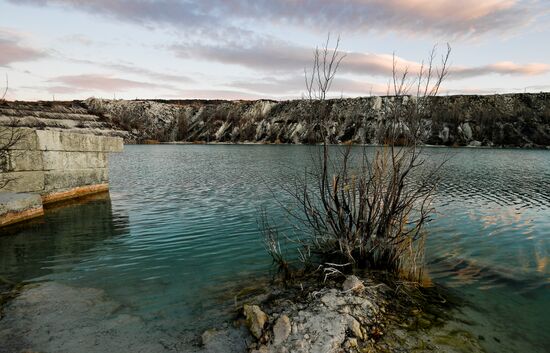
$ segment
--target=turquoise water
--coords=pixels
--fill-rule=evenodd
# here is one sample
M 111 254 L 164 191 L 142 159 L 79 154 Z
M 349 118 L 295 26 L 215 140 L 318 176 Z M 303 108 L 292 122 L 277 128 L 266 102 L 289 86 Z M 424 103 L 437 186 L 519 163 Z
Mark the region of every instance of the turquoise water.
M 277 219 L 282 216 L 268 186 L 291 181 L 291 174 L 311 164 L 309 146 L 219 145 L 162 145 L 158 146 L 125 146 L 125 152 L 110 157 L 111 199 L 101 196 L 49 210 L 44 218 L 23 226 L 2 231 L 9 235 L 0 237 L 0 276 L 14 282 L 35 282 L 56 281 L 76 287 L 92 287 L 104 290 L 109 299 L 121 303 L 122 311 L 138 316 L 161 332 L 176 335 L 183 330 L 200 330 L 226 317 L 231 307 L 231 288 L 253 282 L 268 273 L 270 260 L 265 254 L 257 226 L 258 208 L 267 207 Z M 462 311 L 467 329 L 483 338 L 486 349 L 496 352 L 546 352 L 550 344 L 550 151 L 431 148 L 424 150 L 432 160 L 452 155 L 445 167 L 436 203 L 437 213 L 429 228 L 428 269 L 433 280 L 452 288 L 471 303 Z

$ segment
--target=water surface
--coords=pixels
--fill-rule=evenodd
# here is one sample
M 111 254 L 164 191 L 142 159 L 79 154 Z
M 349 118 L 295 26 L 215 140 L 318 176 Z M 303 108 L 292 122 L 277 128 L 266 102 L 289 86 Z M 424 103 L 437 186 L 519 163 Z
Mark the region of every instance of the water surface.
M 248 283 L 268 272 L 270 260 L 265 254 L 257 226 L 258 209 L 265 206 L 277 220 L 282 214 L 268 187 L 291 179 L 292 172 L 311 164 L 309 146 L 217 145 L 162 145 L 158 146 L 125 146 L 125 152 L 110 157 L 111 198 L 103 196 L 53 209 L 43 218 L 24 226 L 7 230 L 11 234 L 0 238 L 0 276 L 12 282 L 57 282 L 74 287 L 102 289 L 109 299 L 120 304 L 118 311 L 140 317 L 153 330 L 176 336 L 186 330 L 200 330 L 227 318 L 231 301 L 228 297 L 236 283 Z M 446 165 L 436 204 L 437 213 L 429 228 L 428 269 L 433 280 L 450 287 L 471 303 L 462 312 L 467 329 L 483 338 L 487 349 L 494 352 L 546 352 L 550 343 L 550 274 L 550 151 L 433 148 L 424 150 L 432 159 L 453 156 Z

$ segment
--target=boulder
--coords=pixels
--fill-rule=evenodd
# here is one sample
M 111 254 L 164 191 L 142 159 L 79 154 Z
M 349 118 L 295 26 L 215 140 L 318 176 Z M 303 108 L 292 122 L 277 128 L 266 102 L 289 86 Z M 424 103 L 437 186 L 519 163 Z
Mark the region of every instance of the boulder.
M 259 306 L 255 305 L 250 305 L 244 304 L 243 311 L 246 318 L 246 322 L 247 326 L 250 331 L 255 337 L 259 339 L 262 335 L 264 327 L 268 320 L 268 316 L 261 310 Z
M 363 334 L 361 330 L 361 324 L 354 317 L 350 316 L 348 316 L 347 321 L 348 329 L 352 332 L 354 336 L 360 339 L 363 339 Z
M 276 344 L 280 344 L 284 342 L 288 337 L 290 334 L 292 330 L 291 323 L 289 317 L 286 315 L 282 315 L 276 322 L 273 328 L 273 332 L 274 336 L 273 343 Z
M 343 284 L 343 290 L 345 291 L 349 291 L 357 293 L 365 289 L 365 287 L 362 281 L 357 277 L 353 275 L 347 277 Z

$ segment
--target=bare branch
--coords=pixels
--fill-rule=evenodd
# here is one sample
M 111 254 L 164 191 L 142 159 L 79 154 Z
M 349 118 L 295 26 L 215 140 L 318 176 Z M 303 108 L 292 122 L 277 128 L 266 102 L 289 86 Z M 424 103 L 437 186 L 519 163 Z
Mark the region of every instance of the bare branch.
M 7 95 L 7 94 L 9 87 L 8 75 L 6 72 L 5 77 L 5 87 L 3 92 L 0 98 L 0 102 L 5 100 L 5 98 Z

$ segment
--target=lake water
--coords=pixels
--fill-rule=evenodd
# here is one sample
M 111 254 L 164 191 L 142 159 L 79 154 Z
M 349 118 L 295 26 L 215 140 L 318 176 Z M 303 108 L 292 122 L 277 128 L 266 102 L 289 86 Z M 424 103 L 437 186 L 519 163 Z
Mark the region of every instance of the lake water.
M 266 256 L 257 226 L 258 209 L 265 206 L 276 217 L 282 215 L 267 186 L 290 180 L 293 171 L 300 171 L 310 163 L 309 151 L 316 147 L 277 145 L 182 145 L 130 146 L 122 153 L 110 157 L 110 199 L 103 196 L 50 209 L 43 218 L 20 227 L 2 230 L 11 234 L 0 237 L 0 276 L 12 282 L 54 282 L 77 288 L 97 288 L 103 291 L 106 299 L 120 304 L 117 311 L 140 317 L 149 331 L 176 338 L 183 332 L 200 330 L 227 318 L 231 305 L 232 287 L 254 282 L 256 277 L 265 277 L 270 267 L 270 258 Z M 428 270 L 433 281 L 452 288 L 470 303 L 461 312 L 466 329 L 482 337 L 485 348 L 493 352 L 548 352 L 550 343 L 550 151 L 428 148 L 424 150 L 433 160 L 448 154 L 452 157 L 445 167 L 436 202 L 437 213 L 429 228 L 428 253 Z

